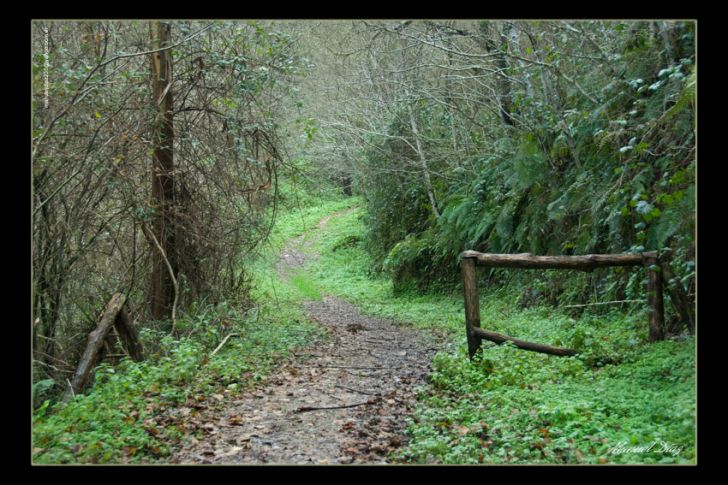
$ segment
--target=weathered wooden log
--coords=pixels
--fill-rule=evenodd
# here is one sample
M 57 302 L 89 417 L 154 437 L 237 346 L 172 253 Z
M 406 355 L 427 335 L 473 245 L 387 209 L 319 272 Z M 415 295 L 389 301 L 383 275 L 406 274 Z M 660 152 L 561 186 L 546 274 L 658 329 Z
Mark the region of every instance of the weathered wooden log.
M 461 261 L 461 267 L 463 278 L 463 284 L 465 308 L 466 332 L 470 359 L 472 359 L 480 346 L 480 338 L 474 333 L 474 329 L 480 327 L 480 315 L 475 262 L 473 258 L 463 258 Z
M 588 271 L 601 267 L 624 266 L 636 266 L 644 263 L 645 258 L 656 257 L 656 252 L 648 252 L 640 254 L 594 254 L 574 256 L 534 256 L 529 253 L 513 254 L 502 254 L 482 253 L 468 250 L 461 253 L 460 259 L 474 259 L 479 266 L 537 269 L 568 269 Z
M 649 309 L 648 322 L 649 329 L 648 340 L 652 342 L 663 340 L 665 335 L 664 322 L 664 307 L 662 283 L 662 277 L 659 264 L 659 259 L 655 256 L 650 256 L 645 258 L 644 263 L 645 268 L 648 274 L 647 291 L 648 305 Z
M 115 343 L 115 337 L 112 326 L 108 332 L 107 332 L 102 345 L 98 353 L 96 360 L 97 363 L 102 361 L 112 354 Z
M 117 316 L 115 322 L 115 327 L 123 344 L 126 349 L 129 356 L 134 360 L 138 362 L 144 360 L 143 348 L 138 333 L 125 309 L 122 307 Z
M 507 342 L 510 342 L 520 349 L 527 350 L 559 356 L 569 356 L 576 355 L 578 352 L 572 349 L 555 347 L 521 340 L 502 334 L 485 330 L 481 328 L 474 328 L 473 330 L 475 334 L 481 338 L 500 344 Z
M 72 396 L 81 391 L 86 385 L 99 358 L 99 354 L 103 349 L 106 338 L 126 300 L 125 295 L 118 293 L 113 295 L 108 303 L 96 328 L 88 335 L 86 348 L 81 358 L 76 371 L 64 396 L 64 402 Z
M 694 308 L 691 304 L 680 281 L 674 281 L 675 277 L 671 270 L 669 263 L 664 260 L 661 265 L 663 282 L 670 295 L 671 302 L 680 316 L 681 320 L 687 327 L 690 333 L 694 335 L 695 327 L 695 323 Z

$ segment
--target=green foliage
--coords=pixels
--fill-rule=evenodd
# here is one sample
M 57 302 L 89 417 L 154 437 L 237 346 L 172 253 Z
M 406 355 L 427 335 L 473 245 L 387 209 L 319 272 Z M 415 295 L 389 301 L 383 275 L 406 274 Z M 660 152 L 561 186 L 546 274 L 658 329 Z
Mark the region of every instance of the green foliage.
M 300 291 L 302 295 L 308 299 L 315 300 L 319 300 L 323 297 L 316 285 L 307 274 L 302 272 L 295 275 L 291 278 L 291 281 L 296 288 Z
M 573 86 L 553 93 L 561 102 L 526 89 L 526 83 L 539 87 L 530 66 L 508 65 L 517 81 L 510 84 L 510 94 L 521 122 L 503 129 L 494 128 L 502 121 L 497 117 L 481 119 L 488 128 L 478 135 L 473 127 L 467 134 L 468 143 L 453 152 L 453 137 L 457 138 L 452 111 L 423 99 L 415 107 L 441 218 L 432 215 L 420 168 L 412 170 L 418 157 L 400 138 L 413 136 L 403 114 L 395 108 L 386 136 L 372 136 L 365 147 L 361 185 L 366 204 L 366 248 L 372 257 L 374 270 L 384 270 L 391 276 L 396 290 L 456 288 L 459 276 L 455 263 L 458 253 L 465 249 L 504 253 L 573 254 L 639 252 L 649 250 L 671 251 L 680 261 L 679 274 L 690 288 L 693 284 L 692 271 L 683 271 L 683 265 L 694 260 L 695 200 L 695 67 L 694 30 L 692 22 L 670 23 L 670 53 L 653 25 L 646 22 L 583 24 L 583 29 L 598 29 L 604 41 L 600 55 L 609 55 L 611 70 L 602 65 L 587 68 L 584 60 L 570 66 L 584 91 L 596 94 L 590 99 Z M 616 272 L 602 272 L 599 278 L 563 284 L 550 275 L 551 283 L 581 302 L 593 297 L 595 287 L 609 288 L 612 297 L 626 293 L 628 280 Z M 573 49 L 574 36 L 547 41 L 542 32 L 538 35 L 547 60 L 564 68 L 566 60 L 557 53 Z M 519 43 L 501 47 L 517 52 Z
M 428 230 L 418 235 L 411 235 L 396 244 L 389 252 L 382 266 L 384 271 L 389 272 L 392 276 L 394 291 L 398 293 L 414 288 L 420 291 L 432 290 L 442 286 L 445 279 L 444 275 L 451 276 L 458 268 L 451 264 L 451 258 L 445 258 L 437 251 L 438 245 L 434 231 Z M 448 265 L 452 268 L 449 272 L 444 268 Z
M 373 269 L 380 270 L 389 253 L 398 242 L 416 235 L 426 229 L 433 217 L 426 193 L 422 185 L 421 175 L 414 171 L 390 170 L 405 161 L 414 159 L 415 155 L 409 146 L 397 138 L 408 133 L 407 123 L 397 117 L 390 125 L 388 134 L 395 138 L 385 137 L 374 137 L 371 143 L 382 145 L 376 149 L 371 149 L 364 154 L 366 175 L 363 180 L 363 190 L 367 207 L 365 245 L 373 257 Z
M 49 390 L 55 386 L 55 381 L 52 379 L 44 379 L 33 383 L 32 388 L 32 398 L 34 407 L 38 407 L 40 404 L 40 400 L 47 394 Z
M 473 364 L 469 363 L 463 347 L 440 353 L 435 358 L 431 389 L 424 393 L 408 429 L 412 441 L 395 456 L 407 462 L 430 463 L 695 463 L 695 417 L 694 342 L 690 339 L 683 342 L 666 342 L 634 349 L 629 362 L 591 370 L 576 358 L 559 358 L 526 352 L 507 346 L 487 348 Z M 651 452 L 618 452 L 626 447 L 654 444 Z M 676 451 L 663 451 L 663 443 L 670 445 Z

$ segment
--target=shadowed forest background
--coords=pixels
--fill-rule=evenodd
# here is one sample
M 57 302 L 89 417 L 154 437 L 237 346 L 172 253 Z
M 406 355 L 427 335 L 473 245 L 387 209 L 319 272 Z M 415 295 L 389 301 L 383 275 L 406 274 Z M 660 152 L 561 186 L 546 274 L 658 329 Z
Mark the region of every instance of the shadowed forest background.
M 299 349 L 314 348 L 329 337 L 303 303 L 341 297 L 368 315 L 405 322 L 425 333 L 443 335 L 430 372 L 411 400 L 402 436 L 376 455 L 393 463 L 695 463 L 695 340 L 696 22 L 688 21 L 343 20 L 339 21 L 88 21 L 32 21 L 32 331 L 33 461 L 37 463 L 143 463 L 168 461 L 190 435 L 204 441 L 207 431 L 191 403 L 213 399 L 217 406 L 260 385 Z M 459 254 L 463 251 L 549 255 L 658 252 L 664 267 L 665 317 L 662 340 L 648 342 L 645 271 L 607 267 L 589 272 L 494 269 L 480 271 L 482 328 L 578 350 L 576 357 L 555 357 L 489 344 L 470 362 L 466 347 Z M 144 354 L 133 358 L 117 328 L 108 333 L 88 381 L 76 390 L 72 383 L 92 332 L 114 293 L 125 295 L 125 312 Z M 279 257 L 296 237 L 317 234 L 306 249 L 315 253 L 294 275 L 281 276 Z M 618 448 L 652 444 L 662 452 L 619 452 Z M 357 451 L 349 453 L 355 463 L 368 461 Z

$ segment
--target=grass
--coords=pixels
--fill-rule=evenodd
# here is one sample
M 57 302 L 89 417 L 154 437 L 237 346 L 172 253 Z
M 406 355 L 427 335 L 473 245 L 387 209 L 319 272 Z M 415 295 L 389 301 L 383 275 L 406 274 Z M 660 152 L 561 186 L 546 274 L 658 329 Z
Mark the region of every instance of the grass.
M 330 214 L 347 208 L 360 202 L 358 199 L 335 199 L 318 200 L 318 205 L 296 206 L 281 211 L 277 217 L 275 226 L 262 254 L 257 255 L 255 259 L 246 263 L 253 276 L 253 295 L 256 300 L 270 302 L 274 307 L 282 304 L 293 308 L 304 299 L 319 299 L 321 295 L 319 286 L 308 272 L 299 272 L 287 280 L 279 278 L 275 271 L 275 267 L 280 253 L 288 242 L 292 239 L 305 234 L 310 234 L 315 237 L 312 231 L 322 218 Z
M 473 364 L 467 359 L 464 329 L 464 313 L 461 293 L 445 294 L 394 293 L 389 277 L 369 274 L 370 260 L 358 241 L 363 240 L 362 208 L 339 217 L 332 218 L 320 233 L 315 246 L 322 256 L 308 270 L 318 289 L 347 299 L 369 314 L 406 321 L 419 328 L 444 330 L 450 337 L 448 345 L 435 357 L 430 384 L 423 389 L 407 430 L 411 441 L 392 458 L 403 462 L 426 463 L 695 463 L 695 345 L 693 337 L 647 345 L 646 311 L 638 306 L 628 315 L 617 311 L 581 315 L 577 320 L 558 308 L 547 306 L 521 308 L 517 305 L 521 289 L 517 283 L 481 292 L 482 327 L 532 341 L 571 347 L 581 351 L 577 357 L 561 358 L 486 343 Z
M 322 295 L 317 286 L 307 274 L 302 271 L 291 278 L 291 283 L 296 287 L 303 297 L 309 300 L 321 300 Z

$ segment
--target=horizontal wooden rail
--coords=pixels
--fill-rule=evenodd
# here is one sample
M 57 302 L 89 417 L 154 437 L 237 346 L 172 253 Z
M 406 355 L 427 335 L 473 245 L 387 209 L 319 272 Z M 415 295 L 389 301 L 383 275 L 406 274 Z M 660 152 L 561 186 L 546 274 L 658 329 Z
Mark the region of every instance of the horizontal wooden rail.
M 569 356 L 576 355 L 577 351 L 572 349 L 555 347 L 521 340 L 502 334 L 485 330 L 476 326 L 473 330 L 475 335 L 484 339 L 500 344 L 507 342 L 510 342 L 520 349 L 560 356 Z
M 631 266 L 643 265 L 646 258 L 656 257 L 656 252 L 647 252 L 640 254 L 594 254 L 574 256 L 534 256 L 529 253 L 511 254 L 502 254 L 482 253 L 468 250 L 461 253 L 460 258 L 473 258 L 478 266 L 535 269 L 569 269 L 587 271 L 600 267 Z

